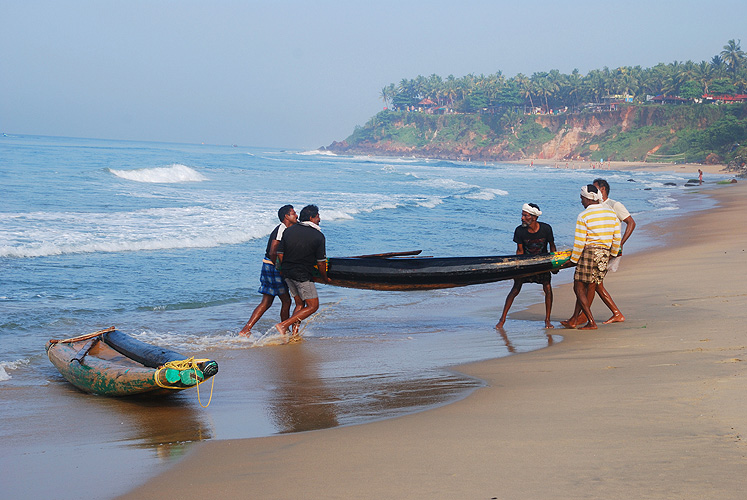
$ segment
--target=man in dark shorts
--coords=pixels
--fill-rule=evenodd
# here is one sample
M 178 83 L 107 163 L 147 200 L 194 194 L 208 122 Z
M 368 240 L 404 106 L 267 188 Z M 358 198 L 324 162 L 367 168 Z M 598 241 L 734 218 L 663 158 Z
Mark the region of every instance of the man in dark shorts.
M 531 255 L 548 254 L 548 248 L 550 252 L 556 252 L 552 227 L 548 224 L 538 221 L 538 217 L 542 214 L 538 205 L 533 203 L 523 204 L 521 218 L 522 224 L 515 229 L 513 240 L 517 245 L 516 255 Z M 514 300 L 519 294 L 524 283 L 537 283 L 542 285 L 545 296 L 545 307 L 546 311 L 545 322 L 545 328 L 554 328 L 550 321 L 553 299 L 551 284 L 551 271 L 515 279 L 513 286 L 506 299 L 503 312 L 496 328 L 501 329 L 505 323 L 508 312 Z
M 262 294 L 262 299 L 260 303 L 254 310 L 248 322 L 238 334 L 250 337 L 252 328 L 262 316 L 271 306 L 276 296 L 280 298 L 281 304 L 280 318 L 282 322 L 290 317 L 291 298 L 285 283 L 280 273 L 274 265 L 277 258 L 277 249 L 286 229 L 296 224 L 298 217 L 292 205 L 285 205 L 279 209 L 278 214 L 281 223 L 272 231 L 268 240 L 263 261 L 258 292 Z
M 297 299 L 297 304 L 292 316 L 274 326 L 280 334 L 286 334 L 289 328 L 305 319 L 318 310 L 319 301 L 314 281 L 315 265 L 321 277 L 320 281 L 326 284 L 330 281 L 326 273 L 326 240 L 319 226 L 320 220 L 318 207 L 314 205 L 308 205 L 301 210 L 299 223 L 287 229 L 284 234 L 277 251 L 283 277 L 292 296 Z M 294 330 L 294 336 L 298 334 Z

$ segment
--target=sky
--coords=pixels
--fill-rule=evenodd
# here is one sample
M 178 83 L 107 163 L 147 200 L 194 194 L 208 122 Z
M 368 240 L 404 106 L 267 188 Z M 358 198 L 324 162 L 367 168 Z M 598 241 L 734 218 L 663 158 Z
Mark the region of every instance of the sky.
M 573 0 L 410 1 L 406 0 L 346 1 L 157 0 L 0 0 L 0 133 L 188 143 L 219 144 L 311 150 L 344 139 L 384 107 L 380 89 L 393 82 L 436 74 L 442 77 L 502 73 L 507 77 L 557 69 L 564 73 L 625 66 L 651 67 L 661 62 L 711 60 L 730 39 L 743 40 L 742 48 L 747 50 L 746 0 L 679 1 L 631 0 L 624 2 Z

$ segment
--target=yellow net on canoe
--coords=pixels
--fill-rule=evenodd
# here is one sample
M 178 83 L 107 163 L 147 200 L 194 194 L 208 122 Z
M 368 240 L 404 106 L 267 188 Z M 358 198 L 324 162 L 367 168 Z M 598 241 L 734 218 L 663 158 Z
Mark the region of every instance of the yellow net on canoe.
M 163 370 L 171 369 L 180 371 L 193 370 L 197 388 L 198 401 L 201 407 L 206 408 L 210 405 L 212 398 L 215 378 L 212 379 L 209 399 L 207 404 L 203 405 L 201 401 L 199 385 L 205 380 L 200 381 L 197 375 L 197 371 L 199 370 L 198 364 L 212 360 L 208 359 L 196 359 L 193 357 L 187 358 L 189 359 L 169 361 L 156 371 L 155 378 L 156 384 L 160 387 L 168 389 L 184 389 L 180 386 L 171 386 L 160 382 L 159 373 Z

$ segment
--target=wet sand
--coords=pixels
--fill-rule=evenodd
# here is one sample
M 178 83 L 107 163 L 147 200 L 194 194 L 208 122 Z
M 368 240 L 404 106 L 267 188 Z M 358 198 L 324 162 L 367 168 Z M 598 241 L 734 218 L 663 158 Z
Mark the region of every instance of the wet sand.
M 502 499 L 693 498 L 741 499 L 746 496 L 747 451 L 743 438 L 747 429 L 747 398 L 743 398 L 747 374 L 747 344 L 743 324 L 747 302 L 745 279 L 747 239 L 742 220 L 747 210 L 747 188 L 741 182 L 711 192 L 721 206 L 706 212 L 638 230 L 633 237 L 654 237 L 670 242 L 667 247 L 624 257 L 619 272 L 610 275 L 605 284 L 627 317 L 627 322 L 602 326 L 596 331 L 563 330 L 564 341 L 539 351 L 459 367 L 458 371 L 485 380 L 487 385 L 461 401 L 420 413 L 362 425 L 244 440 L 215 440 L 197 444 L 179 464 L 131 492 L 124 498 L 160 498 L 165 494 L 189 498 L 212 496 L 263 498 L 498 498 Z M 555 289 L 554 323 L 569 316 L 574 298 L 568 285 Z M 537 306 L 510 314 L 506 329 L 510 335 L 511 319 L 539 319 L 543 315 Z M 608 313 L 598 300 L 593 311 L 603 320 Z
M 554 166 L 558 168 L 581 169 L 618 170 L 628 170 L 633 171 L 637 170 L 653 172 L 661 171 L 693 174 L 691 178 L 698 179 L 698 169 L 703 170 L 704 176 L 704 182 L 707 182 L 707 174 L 724 174 L 728 175 L 734 172 L 727 171 L 726 166 L 721 164 L 713 165 L 707 165 L 692 163 L 675 164 L 669 163 L 636 162 L 622 161 L 609 161 L 601 162 L 570 160 L 538 159 L 524 159 L 514 163 L 530 165 Z

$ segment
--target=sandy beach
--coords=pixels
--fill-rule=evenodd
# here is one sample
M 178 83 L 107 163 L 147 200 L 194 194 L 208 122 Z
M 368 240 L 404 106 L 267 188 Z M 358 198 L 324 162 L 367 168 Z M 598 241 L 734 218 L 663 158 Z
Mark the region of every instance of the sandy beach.
M 564 340 L 546 349 L 455 368 L 488 384 L 463 400 L 420 413 L 367 424 L 253 439 L 210 441 L 196 445 L 179 464 L 122 497 L 136 499 L 164 497 L 199 498 L 210 496 L 237 498 L 380 499 L 384 498 L 491 499 L 708 498 L 741 499 L 746 497 L 747 451 L 743 438 L 747 430 L 747 398 L 743 397 L 747 374 L 747 345 L 743 324 L 747 286 L 742 278 L 747 266 L 747 242 L 742 219 L 747 210 L 747 187 L 742 182 L 711 191 L 719 207 L 657 226 L 638 227 L 633 238 L 652 238 L 669 243 L 665 247 L 624 257 L 619 270 L 604 282 L 627 318 L 627 322 L 602 326 L 596 331 L 562 330 Z M 568 285 L 556 288 L 552 322 L 569 317 L 574 297 Z M 510 313 L 507 332 L 512 318 L 542 318 L 540 307 Z M 598 319 L 606 319 L 608 312 L 598 300 L 593 307 Z

